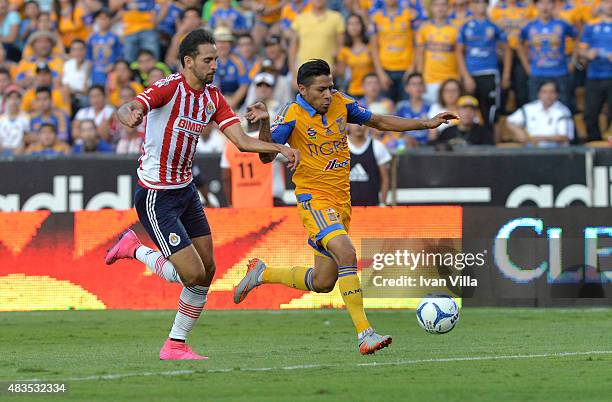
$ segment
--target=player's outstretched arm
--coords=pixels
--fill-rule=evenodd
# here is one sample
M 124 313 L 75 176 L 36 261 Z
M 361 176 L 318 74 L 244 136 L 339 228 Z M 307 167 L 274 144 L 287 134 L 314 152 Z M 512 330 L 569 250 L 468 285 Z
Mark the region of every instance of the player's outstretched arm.
M 249 137 L 243 130 L 239 124 L 233 124 L 225 129 L 223 132 L 230 141 L 232 141 L 241 152 L 275 153 L 279 152 L 289 160 L 288 167 L 292 170 L 296 169 L 300 160 L 300 155 L 298 150 L 280 144 L 265 142 L 258 139 Z
M 139 101 L 134 100 L 124 104 L 118 109 L 117 113 L 117 117 L 120 122 L 124 125 L 133 128 L 138 126 L 142 123 L 144 116 L 145 112 L 144 107 Z
M 259 131 L 259 139 L 265 142 L 272 143 L 274 142 L 271 135 L 269 114 L 266 105 L 262 102 L 259 102 L 247 107 L 247 112 L 245 116 L 249 122 L 254 123 L 260 122 Z M 261 162 L 265 164 L 270 163 L 276 158 L 277 154 L 276 152 L 274 153 L 260 153 L 259 156 Z
M 433 129 L 451 120 L 460 118 L 456 114 L 449 112 L 443 112 L 430 119 L 421 119 L 417 120 L 413 119 L 408 119 L 390 115 L 382 115 L 372 114 L 370 120 L 364 123 L 367 126 L 383 131 L 394 131 L 399 132 L 416 130 Z

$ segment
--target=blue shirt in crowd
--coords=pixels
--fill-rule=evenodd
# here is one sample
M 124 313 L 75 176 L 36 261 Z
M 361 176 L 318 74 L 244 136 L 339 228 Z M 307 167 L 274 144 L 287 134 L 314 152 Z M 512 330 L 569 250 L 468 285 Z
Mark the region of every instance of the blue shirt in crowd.
M 232 8 L 228 9 L 224 9 L 218 8 L 211 16 L 209 23 L 210 27 L 214 30 L 220 23 L 226 24 L 230 27 L 233 32 L 240 31 L 247 31 L 249 27 L 248 26 L 246 18 L 238 11 Z
M 183 15 L 183 10 L 177 6 L 175 2 L 171 2 L 169 6 L 168 11 L 165 18 L 157 25 L 157 30 L 166 34 L 169 36 L 174 36 L 176 32 L 176 21 L 182 19 Z M 161 6 L 158 2 L 155 7 L 156 14 L 159 15 L 161 10 Z
M 560 77 L 568 74 L 568 59 L 565 50 L 565 41 L 567 37 L 575 38 L 577 34 L 575 28 L 562 20 L 554 19 L 544 23 L 541 19 L 536 19 L 525 26 L 521 32 L 521 41 L 526 41 L 529 49 L 529 57 L 531 65 L 531 74 L 536 77 Z
M 97 143 L 95 152 L 108 153 L 110 153 L 114 152 L 112 145 L 101 139 Z M 73 153 L 76 154 L 80 154 L 85 152 L 83 143 L 78 143 L 73 146 Z
M 120 40 L 116 35 L 111 32 L 105 33 L 96 33 L 91 36 L 87 44 L 87 59 L 91 61 L 92 65 L 91 77 L 92 85 L 105 85 L 107 78 L 107 68 L 115 63 L 122 56 L 122 45 Z
M 584 44 L 588 45 L 589 49 L 597 49 L 597 57 L 588 63 L 587 77 L 591 79 L 612 79 L 612 61 L 609 60 L 612 53 L 612 22 L 599 21 L 588 25 L 584 29 L 581 41 Z
M 465 46 L 465 60 L 468 71 L 471 75 L 493 74 L 498 71 L 497 44 L 506 42 L 506 35 L 500 28 L 486 18 L 482 20 L 473 19 L 463 25 L 457 41 Z
M 427 119 L 430 105 L 426 103 L 423 104 L 420 110 L 414 110 L 409 100 L 405 100 L 398 103 L 396 109 L 396 115 L 400 117 L 412 119 Z M 406 132 L 406 134 L 410 136 L 416 140 L 419 144 L 426 145 L 428 141 L 428 130 L 415 130 Z
M 237 91 L 240 86 L 245 84 L 249 85 L 250 81 L 246 67 L 246 62 L 239 56 L 235 54 L 231 54 L 225 62 L 220 59 L 217 60 L 217 71 L 215 75 L 215 85 L 219 87 L 224 94 L 232 94 Z

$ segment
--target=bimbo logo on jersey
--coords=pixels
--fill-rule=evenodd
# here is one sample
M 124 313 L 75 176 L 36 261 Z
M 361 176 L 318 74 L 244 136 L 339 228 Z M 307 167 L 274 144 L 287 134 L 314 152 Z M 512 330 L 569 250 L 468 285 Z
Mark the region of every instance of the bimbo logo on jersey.
M 206 125 L 205 123 L 195 120 L 185 116 L 181 116 L 176 119 L 174 126 L 175 131 L 183 131 L 192 134 L 199 135 L 202 131 Z

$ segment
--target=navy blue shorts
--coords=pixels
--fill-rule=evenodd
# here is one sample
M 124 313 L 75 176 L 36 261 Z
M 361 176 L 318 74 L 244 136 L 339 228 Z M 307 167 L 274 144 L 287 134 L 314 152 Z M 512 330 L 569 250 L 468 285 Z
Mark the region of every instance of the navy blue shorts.
M 135 207 L 141 222 L 150 236 L 164 256 L 168 257 L 191 244 L 191 239 L 202 236 L 210 235 L 211 231 L 194 183 L 192 182 L 186 187 L 178 189 L 164 190 L 153 190 L 137 185 L 134 198 Z

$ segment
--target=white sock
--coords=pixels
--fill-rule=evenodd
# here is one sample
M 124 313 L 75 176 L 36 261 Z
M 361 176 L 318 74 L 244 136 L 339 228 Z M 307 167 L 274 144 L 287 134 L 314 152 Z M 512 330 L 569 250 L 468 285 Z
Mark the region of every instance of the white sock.
M 175 268 L 172 263 L 168 260 L 159 252 L 144 246 L 137 247 L 135 254 L 135 258 L 145 264 L 149 270 L 169 282 L 181 283 L 180 277 L 177 273 Z
M 200 286 L 184 287 L 179 298 L 179 307 L 169 337 L 173 339 L 185 340 L 188 334 L 192 329 L 195 323 L 199 317 L 203 309 L 206 302 L 209 287 Z

